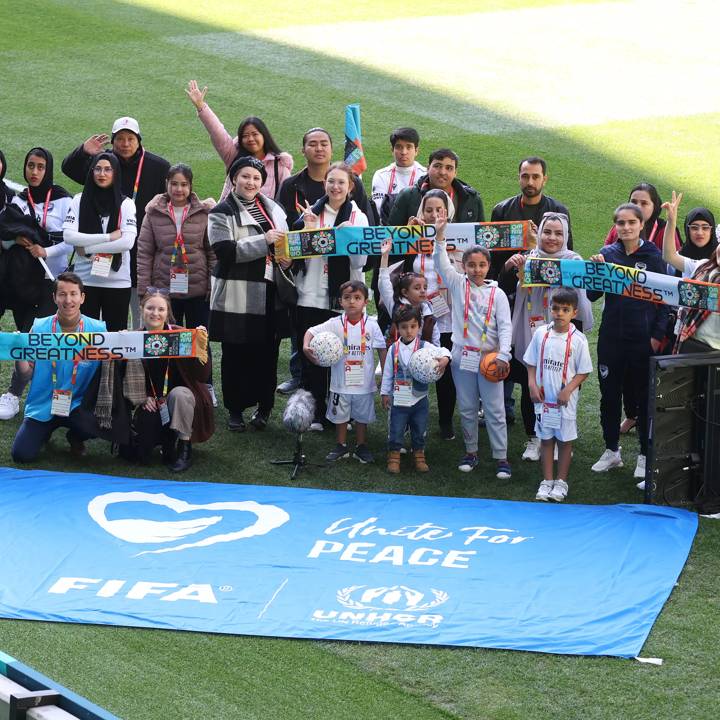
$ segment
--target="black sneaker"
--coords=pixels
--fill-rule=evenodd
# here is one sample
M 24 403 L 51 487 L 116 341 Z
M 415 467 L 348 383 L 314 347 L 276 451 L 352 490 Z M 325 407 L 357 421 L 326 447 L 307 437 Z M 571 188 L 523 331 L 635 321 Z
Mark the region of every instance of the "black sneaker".
M 368 445 L 362 444 L 356 447 L 352 456 L 363 464 L 369 464 L 374 462 L 374 457 L 367 446 Z
M 227 426 L 228 430 L 236 432 L 244 432 L 247 428 L 243 415 L 240 413 L 230 412 L 228 421 L 227 422 Z
M 253 414 L 249 422 L 256 430 L 261 431 L 265 430 L 269 419 L 269 415 L 262 413 L 258 407 Z
M 440 425 L 439 435 L 441 439 L 448 440 L 454 440 L 456 436 L 455 435 L 452 425 Z
M 349 457 L 350 455 L 347 445 L 340 444 L 338 443 L 333 450 L 328 453 L 325 459 L 327 463 L 333 463 L 339 460 L 344 459 Z

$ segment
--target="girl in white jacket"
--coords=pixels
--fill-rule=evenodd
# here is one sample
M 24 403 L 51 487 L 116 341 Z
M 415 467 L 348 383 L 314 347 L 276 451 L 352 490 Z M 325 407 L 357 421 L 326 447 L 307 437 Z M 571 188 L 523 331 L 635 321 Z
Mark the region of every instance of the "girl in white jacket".
M 476 245 L 463 253 L 462 263 L 464 274 L 455 270 L 447 254 L 444 235 L 446 222 L 438 223 L 433 255 L 435 266 L 451 296 L 452 314 L 452 373 L 457 395 L 466 453 L 457 467 L 464 472 L 471 472 L 478 464 L 478 401 L 482 399 L 493 458 L 497 461 L 497 478 L 505 479 L 511 478 L 511 469 L 507 459 L 507 436 L 502 383 L 489 381 L 479 371 L 480 364 L 486 353 L 497 352 L 497 364 L 503 369 L 509 366 L 511 354 L 511 317 L 508 298 L 495 282 L 485 279 L 490 266 L 490 255 L 487 249 Z

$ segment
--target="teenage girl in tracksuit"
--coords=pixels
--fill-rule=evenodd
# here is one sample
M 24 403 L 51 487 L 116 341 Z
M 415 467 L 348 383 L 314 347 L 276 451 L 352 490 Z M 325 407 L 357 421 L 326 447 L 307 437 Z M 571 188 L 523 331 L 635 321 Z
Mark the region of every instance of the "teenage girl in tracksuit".
M 447 254 L 443 224 L 439 223 L 433 254 L 434 264 L 450 294 L 452 310 L 452 372 L 460 413 L 466 452 L 458 466 L 461 471 L 468 472 L 477 467 L 478 433 L 478 407 L 481 398 L 493 457 L 497 462 L 497 478 L 505 479 L 511 478 L 511 469 L 507 459 L 507 430 L 505 417 L 503 384 L 487 380 L 479 371 L 479 363 L 488 352 L 498 352 L 498 361 L 506 365 L 510 363 L 512 326 L 509 304 L 506 294 L 494 282 L 485 279 L 490 266 L 490 255 L 487 249 L 476 246 L 463 252 L 463 273 L 455 271 Z

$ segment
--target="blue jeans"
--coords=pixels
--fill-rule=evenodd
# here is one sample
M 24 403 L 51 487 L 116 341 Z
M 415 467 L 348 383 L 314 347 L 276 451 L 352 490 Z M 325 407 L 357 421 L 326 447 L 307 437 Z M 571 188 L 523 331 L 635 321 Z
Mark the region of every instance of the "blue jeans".
M 94 420 L 92 413 L 82 407 L 78 407 L 67 417 L 54 416 L 48 421 L 40 421 L 29 418 L 25 418 L 14 439 L 11 451 L 13 461 L 17 463 L 31 462 L 35 460 L 43 447 L 55 430 L 61 427 L 69 428 L 67 435 L 81 441 L 93 438 Z
M 425 439 L 429 415 L 429 403 L 427 395 L 411 407 L 392 406 L 390 412 L 388 439 L 388 449 L 397 451 L 403 447 L 403 440 L 406 427 L 410 427 L 412 450 L 422 450 L 425 446 Z

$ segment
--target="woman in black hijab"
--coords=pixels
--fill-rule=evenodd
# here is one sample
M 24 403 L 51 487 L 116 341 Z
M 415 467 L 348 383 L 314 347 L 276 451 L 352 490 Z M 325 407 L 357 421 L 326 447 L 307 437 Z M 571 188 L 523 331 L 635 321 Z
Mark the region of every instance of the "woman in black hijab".
M 68 247 L 63 241 L 62 226 L 71 202 L 71 196 L 64 188 L 54 183 L 52 154 L 43 147 L 34 147 L 26 155 L 23 166 L 26 188 L 12 198 L 3 217 L 9 223 L 11 218 L 18 235 L 3 239 L 3 290 L 6 306 L 12 310 L 17 330 L 28 333 L 35 319 L 53 314 L 56 309 L 52 294 L 52 282 L 67 266 Z M 0 397 L 0 420 L 10 419 L 19 412 L 19 400 L 31 376 L 20 371 L 20 365 L 16 362 L 8 391 Z M 4 156 L 0 153 L 0 179 L 6 174 Z M 6 199 L 4 182 L 0 188 L 0 204 Z
M 74 247 L 75 272 L 84 280 L 86 298 L 82 311 L 89 316 L 105 320 L 108 331 L 117 331 L 127 327 L 128 311 L 131 289 L 130 262 L 130 250 L 134 245 L 137 232 L 136 227 L 135 205 L 131 199 L 123 196 L 121 192 L 118 160 L 114 154 L 105 151 L 94 157 L 89 168 L 83 191 L 73 198 L 70 211 L 63 227 L 65 241 Z
M 685 257 L 697 260 L 705 260 L 713 256 L 718 245 L 718 241 L 715 236 L 715 219 L 713 213 L 705 207 L 696 207 L 689 211 L 685 219 L 684 228 L 686 241 L 678 253 Z
M 5 185 L 4 179 L 6 174 L 6 160 L 3 152 L 0 149 L 0 213 L 10 201 L 15 193 Z

